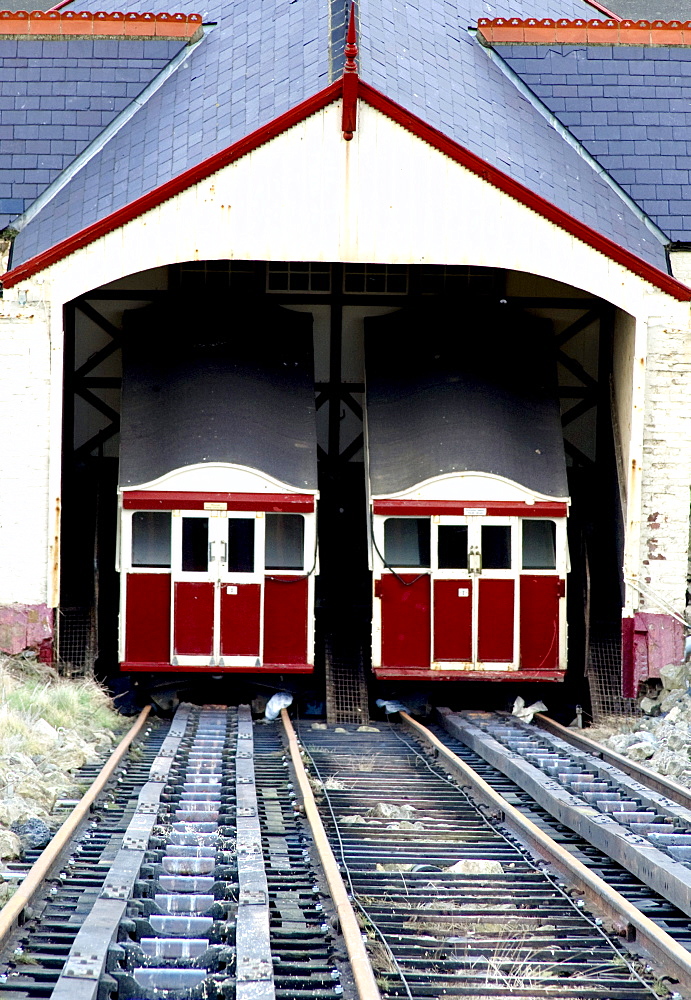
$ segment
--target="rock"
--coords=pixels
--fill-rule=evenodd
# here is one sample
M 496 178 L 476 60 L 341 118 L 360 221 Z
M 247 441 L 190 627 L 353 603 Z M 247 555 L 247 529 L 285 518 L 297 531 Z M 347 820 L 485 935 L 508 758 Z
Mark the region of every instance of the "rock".
M 612 749 L 619 753 L 623 753 L 631 746 L 641 741 L 641 734 L 625 733 L 621 734 L 617 734 L 608 738 L 605 742 Z
M 665 691 L 663 696 L 659 703 L 660 707 L 660 711 L 664 714 L 668 712 L 679 702 L 683 699 L 686 693 L 685 689 L 678 688 L 669 691 Z
M 47 846 L 53 836 L 50 827 L 42 820 L 36 817 L 33 817 L 21 823 L 15 823 L 12 827 L 12 831 L 20 837 L 21 844 L 24 849 L 41 849 Z
M 674 751 L 682 750 L 688 747 L 689 741 L 688 735 L 680 732 L 673 731 L 667 738 L 667 746 L 669 750 Z
M 20 857 L 21 849 L 21 843 L 19 838 L 16 833 L 6 829 L 0 829 L 0 859 Z
M 448 873 L 475 874 L 503 874 L 504 870 L 500 862 L 489 860 L 462 860 L 442 870 Z
M 349 731 L 342 727 L 335 727 L 334 732 L 339 733 L 349 733 L 347 732 Z
M 655 748 L 653 744 L 647 741 L 642 741 L 632 745 L 627 748 L 626 755 L 631 759 L 635 761 L 640 761 L 647 760 L 653 756 L 655 752 Z
M 33 729 L 34 733 L 39 733 L 44 738 L 50 742 L 54 743 L 60 741 L 60 735 L 57 730 L 44 719 L 41 718 L 34 724 Z
M 48 812 L 37 806 L 35 802 L 29 801 L 20 796 L 15 795 L 11 795 L 0 800 L 0 826 L 11 828 L 16 824 L 38 816 L 44 820 L 48 820 Z
M 363 816 L 359 814 L 342 817 L 340 822 L 345 825 L 363 824 L 367 824 L 367 820 Z
M 325 730 L 327 729 L 327 725 L 328 724 L 315 722 L 311 724 L 311 729 L 316 730 Z
M 357 727 L 357 732 L 369 732 L 376 733 L 380 732 L 380 729 L 376 727 L 365 725 L 361 725 Z
M 2 908 L 12 897 L 16 891 L 17 885 L 7 882 L 2 882 L 0 885 L 0 908 Z
M 411 872 L 415 866 L 412 864 L 381 864 L 377 863 L 375 870 L 386 872 Z
M 663 667 L 660 672 L 660 676 L 665 690 L 680 689 L 684 689 L 688 686 L 689 672 L 689 668 L 688 664 L 670 664 Z
M 666 717 L 666 722 L 677 722 L 681 717 L 681 707 L 677 704 L 669 711 Z
M 404 819 L 408 820 L 414 818 L 417 811 L 415 807 L 406 804 L 401 806 L 390 803 L 380 802 L 367 811 L 368 816 L 376 817 L 386 819 Z
M 641 699 L 640 707 L 643 712 L 648 715 L 656 715 L 660 713 L 661 709 L 661 703 L 656 699 L 646 698 Z
M 15 792 L 26 800 L 35 802 L 44 810 L 49 813 L 53 810 L 57 796 L 55 790 L 44 783 L 41 776 L 38 780 L 30 778 L 25 778 L 15 785 Z

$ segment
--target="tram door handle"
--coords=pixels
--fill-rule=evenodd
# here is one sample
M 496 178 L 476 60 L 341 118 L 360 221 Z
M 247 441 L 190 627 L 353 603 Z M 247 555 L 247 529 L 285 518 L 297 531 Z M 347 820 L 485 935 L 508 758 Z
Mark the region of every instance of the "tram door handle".
M 212 541 L 208 543 L 208 559 L 209 563 L 213 562 L 214 558 L 213 553 L 213 548 L 216 542 Z
M 482 572 L 482 556 L 479 547 L 472 545 L 468 553 L 468 571 L 469 575 L 480 575 Z
M 225 564 L 227 561 L 227 556 L 228 546 L 226 541 L 222 540 L 220 544 L 221 544 L 222 548 L 222 553 L 220 559 L 221 562 Z

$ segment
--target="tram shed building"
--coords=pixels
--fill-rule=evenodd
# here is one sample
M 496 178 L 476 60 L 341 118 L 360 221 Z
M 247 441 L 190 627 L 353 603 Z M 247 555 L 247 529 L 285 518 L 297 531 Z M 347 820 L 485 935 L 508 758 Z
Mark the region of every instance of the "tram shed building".
M 313 331 L 316 459 L 320 526 L 317 629 L 322 648 L 344 658 L 367 655 L 372 559 L 368 432 L 367 339 L 395 312 L 406 332 L 390 349 L 415 367 L 416 352 L 443 315 L 449 338 L 491 344 L 497 328 L 485 319 L 506 308 L 526 346 L 516 380 L 543 362 L 533 351 L 549 351 L 561 421 L 569 517 L 569 664 L 577 671 L 622 676 L 625 696 L 682 654 L 688 571 L 691 434 L 687 384 L 691 358 L 691 213 L 686 195 L 691 167 L 689 33 L 682 21 L 642 21 L 645 11 L 622 7 L 612 19 L 579 0 L 400 4 L 385 0 L 361 0 L 356 9 L 339 0 L 199 5 L 185 0 L 172 9 L 128 0 L 112 13 L 62 11 L 4 12 L 0 21 L 0 218 L 7 257 L 0 308 L 0 649 L 11 654 L 31 649 L 76 665 L 97 654 L 106 673 L 117 663 L 117 512 L 124 343 L 135 317 L 150 316 L 161 355 L 196 341 L 197 323 L 252 341 L 263 335 L 255 316 L 271 316 L 271 343 L 281 339 L 280 311 L 309 314 Z M 356 625 L 343 636 L 338 623 L 343 616 Z

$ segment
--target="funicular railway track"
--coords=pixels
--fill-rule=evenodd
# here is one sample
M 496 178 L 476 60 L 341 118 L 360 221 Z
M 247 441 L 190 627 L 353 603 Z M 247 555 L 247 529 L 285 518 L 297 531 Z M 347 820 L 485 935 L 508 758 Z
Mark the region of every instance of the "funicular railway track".
M 253 726 L 248 709 L 181 707 L 169 729 L 157 722 L 144 737 L 135 760 L 128 762 L 102 821 L 83 831 L 31 918 L 11 936 L 0 970 L 0 1000 L 270 1000 L 274 998 L 387 997 L 538 997 L 622 1000 L 665 994 L 664 977 L 671 992 L 691 996 L 691 938 L 687 915 L 561 825 L 499 770 L 440 728 L 432 732 L 411 721 L 370 731 L 321 729 L 298 723 L 299 745 L 286 714 L 281 726 Z M 548 848 L 512 825 L 513 802 L 561 843 Z M 584 862 L 588 885 L 566 869 L 560 853 Z M 321 826 L 302 760 L 307 764 L 328 835 Z M 595 871 L 617 884 L 627 899 L 596 879 Z M 306 810 L 312 837 L 297 810 Z M 345 891 L 357 908 L 358 926 Z M 497 799 L 491 785 L 510 799 Z M 542 739 L 532 726 L 526 735 Z

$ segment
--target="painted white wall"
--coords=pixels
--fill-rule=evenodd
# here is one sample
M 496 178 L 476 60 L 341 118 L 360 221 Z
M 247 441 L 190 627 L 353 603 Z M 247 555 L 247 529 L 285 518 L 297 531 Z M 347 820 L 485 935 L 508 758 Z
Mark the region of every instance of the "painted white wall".
M 33 605 L 52 602 L 56 596 L 52 582 L 56 579 L 58 554 L 56 548 L 59 512 L 59 470 L 51 469 L 51 450 L 61 439 L 60 407 L 55 408 L 51 388 L 54 382 L 61 388 L 61 330 L 56 342 L 51 336 L 50 305 L 40 295 L 40 286 L 33 285 L 38 294 L 30 296 L 24 304 L 0 299 L 0 605 L 18 603 Z
M 61 305 L 82 293 L 134 273 L 180 261 L 199 259 L 257 259 L 476 265 L 528 272 L 573 286 L 611 302 L 631 315 L 635 331 L 631 385 L 629 456 L 630 472 L 626 561 L 631 575 L 640 569 L 641 550 L 648 552 L 655 535 L 665 534 L 665 556 L 646 563 L 646 577 L 679 607 L 685 586 L 691 448 L 684 404 L 684 382 L 688 372 L 689 308 L 482 180 L 366 105 L 360 105 L 357 133 L 351 143 L 341 140 L 340 105 L 336 103 L 204 181 L 5 292 L 0 319 L 0 356 L 5 357 L 1 475 L 3 479 L 3 532 L 12 540 L 0 557 L 4 601 L 56 600 L 51 547 L 56 525 L 49 513 L 59 495 L 61 380 Z M 646 467 L 642 475 L 644 372 L 647 364 L 649 401 L 646 417 Z M 643 496 L 644 516 L 661 513 L 663 526 L 641 532 L 641 500 Z M 26 298 L 32 305 L 26 312 L 19 304 Z M 665 435 L 671 443 L 662 457 Z

